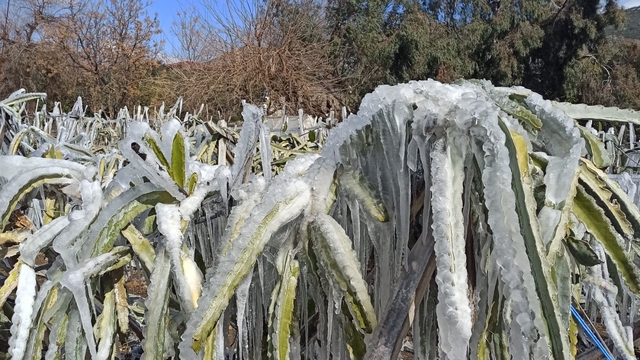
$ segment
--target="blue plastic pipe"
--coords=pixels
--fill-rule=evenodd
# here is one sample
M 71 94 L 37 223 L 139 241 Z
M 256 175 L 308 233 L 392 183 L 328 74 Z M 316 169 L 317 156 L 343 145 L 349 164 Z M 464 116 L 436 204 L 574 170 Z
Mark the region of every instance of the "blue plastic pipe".
M 616 360 L 612 356 L 609 351 L 595 335 L 582 318 L 578 312 L 572 304 L 571 306 L 571 312 L 575 319 L 578 323 L 584 330 L 603 354 L 607 360 Z

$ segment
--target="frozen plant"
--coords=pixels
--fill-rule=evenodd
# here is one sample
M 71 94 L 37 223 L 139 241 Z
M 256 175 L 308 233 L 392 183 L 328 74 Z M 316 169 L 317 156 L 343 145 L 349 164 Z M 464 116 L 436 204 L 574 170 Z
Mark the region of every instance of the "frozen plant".
M 498 88 L 485 81 L 466 81 L 446 85 L 432 80 L 380 87 L 363 99 L 359 112 L 332 129 L 323 145 L 270 133 L 257 106 L 244 105 L 241 133 L 189 114 L 180 120 L 181 102 L 153 118 L 139 108 L 134 117 L 124 108 L 114 120 L 85 116 L 80 99 L 68 115 L 55 110 L 26 114 L 23 104 L 43 97 L 19 92 L 0 103 L 6 134 L 0 159 L 0 212 L 5 261 L 0 264 L 8 274 L 0 290 L 0 303 L 10 320 L 9 352 L 13 359 L 53 359 L 107 359 L 122 351 L 123 339 L 132 338 L 144 348 L 144 359 L 221 359 L 232 354 L 241 359 L 362 359 L 395 359 L 410 328 L 413 333 L 413 351 L 418 359 L 514 358 L 565 359 L 576 355 L 579 333 L 570 314 L 570 305 L 585 306 L 593 322 L 601 318 L 620 357 L 633 358 L 631 328 L 637 309 L 640 281 L 634 250 L 640 237 L 640 212 L 603 170 L 613 162 L 602 142 L 579 124 L 586 107 L 552 103 L 523 88 Z M 623 121 L 633 113 L 598 107 L 595 120 Z M 145 290 L 133 296 L 133 273 L 142 274 Z

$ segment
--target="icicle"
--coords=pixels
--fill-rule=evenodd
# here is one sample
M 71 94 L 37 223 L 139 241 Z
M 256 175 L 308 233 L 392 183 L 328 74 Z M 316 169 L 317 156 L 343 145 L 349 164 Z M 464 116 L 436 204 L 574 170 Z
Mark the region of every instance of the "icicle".
M 272 178 L 271 165 L 273 156 L 270 143 L 270 130 L 268 126 L 263 123 L 260 127 L 260 150 L 262 166 L 263 171 L 263 175 L 266 181 L 268 181 Z
M 439 292 L 434 278 L 429 285 L 428 291 L 417 310 L 413 324 L 413 337 L 412 337 L 414 353 L 417 359 L 424 360 L 436 359 L 438 350 L 438 337 L 437 320 L 434 314 L 437 302 L 437 297 Z
M 619 316 L 616 304 L 616 297 L 618 290 L 615 286 L 609 279 L 606 263 L 587 268 L 587 274 L 591 277 L 586 280 L 592 293 L 592 298 L 599 310 L 610 337 L 612 339 L 616 349 L 624 358 L 630 360 L 635 358 L 633 342 L 633 337 L 627 327 L 623 326 Z M 601 244 L 592 240 L 591 244 L 601 259 L 605 260 L 605 253 Z
M 236 313 L 238 346 L 237 347 L 240 358 L 248 352 L 248 343 L 244 342 L 244 335 L 246 331 L 245 322 L 245 316 L 247 312 L 247 304 L 253 276 L 251 271 L 249 276 L 246 277 L 240 284 L 236 293 Z
M 262 111 L 258 108 L 256 106 L 245 104 L 242 113 L 244 121 L 240 134 L 239 139 L 234 150 L 234 161 L 231 170 L 232 185 L 231 188 L 235 188 L 244 182 L 244 176 L 245 168 L 252 155 L 255 148 L 262 122 Z
M 486 205 L 489 211 L 488 223 L 494 234 L 496 261 L 508 290 L 507 294 L 512 301 L 512 317 L 510 337 L 510 354 L 515 358 L 526 358 L 533 351 L 541 357 L 548 357 L 549 348 L 547 344 L 545 327 L 542 321 L 542 314 L 523 239 L 520 230 L 518 216 L 515 210 L 515 195 L 511 187 L 512 176 L 509 164 L 509 154 L 504 144 L 505 138 L 497 123 L 497 112 L 487 111 L 476 116 L 484 119 L 483 129 L 477 128 L 472 129 L 472 135 L 483 142 L 482 153 L 476 154 L 476 158 L 482 156 L 486 162 L 482 175 Z M 479 109 L 487 108 L 479 105 Z M 470 109 L 474 108 L 470 103 Z

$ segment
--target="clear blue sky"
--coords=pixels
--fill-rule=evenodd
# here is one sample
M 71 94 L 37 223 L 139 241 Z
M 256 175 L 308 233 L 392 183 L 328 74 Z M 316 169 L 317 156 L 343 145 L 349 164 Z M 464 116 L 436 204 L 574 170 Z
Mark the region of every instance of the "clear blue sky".
M 198 0 L 193 1 L 185 0 L 178 1 L 172 0 L 154 0 L 147 9 L 151 18 L 156 12 L 163 33 L 158 38 L 158 40 L 164 40 L 165 44 L 164 50 L 167 55 L 171 55 L 179 46 L 179 44 L 171 30 L 173 21 L 176 21 L 178 13 L 182 12 L 194 7 L 198 9 L 203 9 L 203 7 Z M 210 1 L 214 2 L 217 0 L 212 0 Z

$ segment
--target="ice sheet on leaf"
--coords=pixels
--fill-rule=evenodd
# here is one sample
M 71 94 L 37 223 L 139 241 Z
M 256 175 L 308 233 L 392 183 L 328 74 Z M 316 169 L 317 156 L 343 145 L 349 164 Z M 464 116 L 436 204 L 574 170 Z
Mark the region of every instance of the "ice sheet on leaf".
M 253 105 L 245 104 L 242 113 L 244 121 L 239 137 L 238 141 L 234 150 L 234 158 L 233 165 L 231 169 L 232 184 L 231 188 L 235 188 L 243 182 L 244 178 L 245 169 L 254 153 L 262 124 L 263 113 L 261 109 Z
M 21 260 L 33 268 L 35 265 L 35 259 L 41 249 L 48 245 L 53 239 L 56 236 L 65 228 L 69 225 L 69 221 L 66 215 L 53 220 L 39 229 L 26 240 L 20 244 Z
M 2 155 L 0 158 L 0 166 L 3 170 L 0 174 L 0 178 L 9 180 L 30 170 L 41 168 L 53 168 L 64 169 L 69 175 L 78 180 L 83 178 L 82 174 L 85 170 L 86 166 L 75 162 L 64 160 L 33 157 L 26 157 L 14 155 Z
M 462 211 L 462 193 L 464 178 L 464 159 L 468 141 L 463 138 L 456 142 L 456 138 L 464 135 L 449 130 L 448 137 L 438 140 L 431 151 L 431 170 L 433 184 L 431 189 L 433 216 L 433 234 L 435 241 L 434 250 L 437 268 L 436 279 L 439 291 L 436 309 L 439 332 L 441 359 L 462 359 L 466 358 L 472 326 L 471 310 L 467 293 L 468 289 L 465 248 L 466 243 L 464 221 Z
M 109 250 L 122 230 L 139 215 L 145 211 L 153 207 L 157 202 L 171 202 L 175 200 L 169 193 L 162 189 L 151 183 L 146 183 L 131 188 L 109 202 L 100 212 L 95 220 L 90 226 L 87 232 L 83 233 L 81 246 L 78 250 L 77 254 L 78 260 L 83 260 L 103 253 Z
M 45 183 L 68 184 L 73 181 L 78 182 L 85 178 L 92 176 L 92 171 L 81 165 L 69 161 L 61 160 L 45 159 L 25 158 L 18 156 L 0 156 L 0 167 L 8 170 L 0 176 L 6 181 L 0 189 L 0 213 L 2 217 L 2 228 L 6 224 L 11 213 L 16 205 L 17 201 L 29 191 Z
M 21 360 L 25 353 L 27 341 L 31 324 L 31 319 L 33 312 L 33 306 L 36 294 L 36 276 L 35 272 L 31 266 L 23 264 L 18 279 L 18 286 L 16 294 L 16 302 L 12 319 L 11 334 L 9 341 L 9 353 L 12 359 L 16 359 Z
M 102 193 L 99 181 L 90 182 L 84 179 L 81 183 L 82 203 L 82 208 L 72 210 L 68 216 L 69 225 L 62 230 L 56 237 L 53 242 L 53 247 L 55 251 L 59 253 L 66 265 L 70 268 L 75 266 L 78 262 L 76 251 L 83 245 L 80 243 L 76 243 L 77 239 L 87 230 L 97 216 L 101 209 L 102 203 Z
M 578 162 L 585 145 L 579 130 L 575 125 L 574 120 L 570 118 L 561 110 L 554 108 L 551 102 L 543 99 L 540 95 L 532 93 L 525 101 L 530 110 L 542 120 L 543 125 L 536 139 L 550 155 L 545 173 L 546 200 L 556 206 L 560 205 L 567 197 L 575 173 L 578 167 Z
M 179 121 L 175 119 L 171 119 L 163 124 L 160 130 L 161 139 L 160 146 L 163 153 L 167 160 L 171 162 L 172 155 L 173 149 L 173 142 L 174 138 L 178 132 L 181 128 L 181 125 Z M 188 150 L 186 153 L 188 154 Z
M 141 175 L 146 177 L 153 183 L 167 190 L 176 199 L 181 200 L 185 198 L 186 194 L 184 190 L 180 188 L 170 176 L 169 173 L 161 168 L 160 162 L 152 150 L 147 148 L 142 140 L 149 129 L 148 124 L 140 122 L 131 122 L 129 132 L 126 138 L 118 143 L 118 148 L 122 153 L 130 162 L 129 166 L 134 168 Z
M 97 355 L 95 336 L 94 338 L 91 312 L 85 289 L 85 282 L 89 278 L 100 274 L 106 270 L 111 266 L 123 260 L 123 258 L 128 253 L 128 249 L 124 247 L 115 247 L 112 251 L 90 259 L 76 266 L 69 267 L 60 281 L 61 285 L 68 289 L 73 293 L 77 307 L 80 313 L 81 322 L 92 358 L 96 359 Z
M 144 337 L 142 344 L 145 351 L 142 356 L 143 360 L 154 359 L 164 359 L 164 350 L 163 345 L 166 346 L 165 339 L 171 339 L 165 333 L 167 327 L 165 322 L 169 321 L 168 310 L 169 293 L 171 289 L 170 272 L 171 266 L 169 256 L 165 250 L 164 246 L 160 245 L 157 251 L 157 255 L 154 262 L 154 269 L 151 274 L 148 290 L 148 295 L 145 301 L 145 305 L 147 309 L 145 313 L 145 324 L 156 324 L 159 326 L 147 326 L 144 330 Z M 182 354 L 184 359 L 186 354 Z
M 269 127 L 265 124 L 260 124 L 260 146 L 261 162 L 263 170 L 263 175 L 268 182 L 272 178 L 271 167 L 273 156 L 270 144 L 270 131 Z
M 517 358 L 525 358 L 532 354 L 538 358 L 546 358 L 550 357 L 546 329 L 542 320 L 542 313 L 523 238 L 520 231 L 519 220 L 515 207 L 516 201 L 515 195 L 511 187 L 512 177 L 509 162 L 509 152 L 505 145 L 505 136 L 498 126 L 498 109 L 486 103 L 477 103 L 469 107 L 478 118 L 483 120 L 479 125 L 473 127 L 471 135 L 482 142 L 482 151 L 475 155 L 484 157 L 485 167 L 482 171 L 482 178 L 484 185 L 484 195 L 489 216 L 488 223 L 494 233 L 495 254 L 507 295 L 511 302 L 511 331 L 509 337 L 510 354 Z
M 252 178 L 248 183 L 242 184 L 239 188 L 232 190 L 232 197 L 238 202 L 233 208 L 227 219 L 227 223 L 224 232 L 224 241 L 221 241 L 218 256 L 225 256 L 227 252 L 231 249 L 233 242 L 237 237 L 248 218 L 263 196 L 266 184 L 263 178 Z
M 220 257 L 217 265 L 207 280 L 203 294 L 198 303 L 198 307 L 189 321 L 180 346 L 186 353 L 191 347 L 197 354 L 202 349 L 207 338 L 211 333 L 234 293 L 241 282 L 248 274 L 272 235 L 283 226 L 298 218 L 309 202 L 311 195 L 311 188 L 302 176 L 314 160 L 307 156 L 301 156 L 288 163 L 282 173 L 273 179 L 266 189 L 263 201 L 254 207 L 249 218 L 237 233 L 226 233 L 221 243 L 230 245 L 229 250 Z

